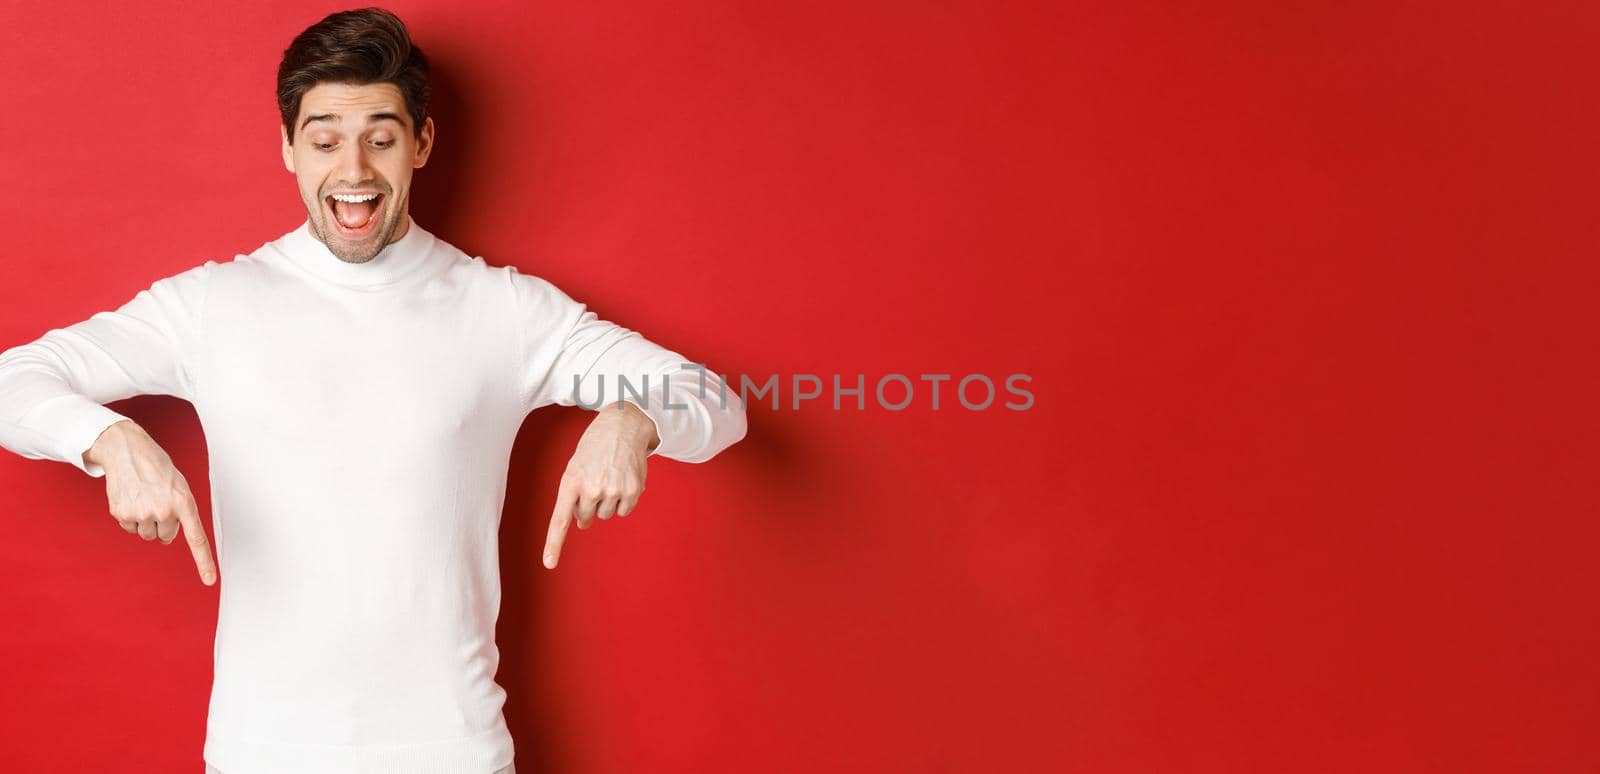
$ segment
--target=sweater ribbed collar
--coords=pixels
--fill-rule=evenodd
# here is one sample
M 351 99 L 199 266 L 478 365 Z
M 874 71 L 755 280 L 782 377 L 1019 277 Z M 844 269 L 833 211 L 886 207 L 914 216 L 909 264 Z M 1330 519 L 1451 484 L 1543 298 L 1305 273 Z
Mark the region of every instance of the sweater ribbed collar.
M 362 263 L 346 262 L 331 252 L 325 244 L 311 233 L 309 219 L 277 241 L 280 251 L 305 271 L 334 283 L 352 287 L 373 288 L 393 283 L 409 275 L 425 263 L 435 247 L 436 241 L 434 235 L 420 227 L 408 213 L 408 228 L 401 238 L 387 245 L 372 258 Z

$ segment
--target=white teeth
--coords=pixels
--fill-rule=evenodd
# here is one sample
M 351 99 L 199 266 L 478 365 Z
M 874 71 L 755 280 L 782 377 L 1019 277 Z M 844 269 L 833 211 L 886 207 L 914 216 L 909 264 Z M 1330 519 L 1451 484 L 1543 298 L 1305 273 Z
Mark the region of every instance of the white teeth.
M 330 198 L 349 203 L 356 203 L 370 201 L 377 198 L 378 194 L 346 195 L 348 194 L 335 194 Z

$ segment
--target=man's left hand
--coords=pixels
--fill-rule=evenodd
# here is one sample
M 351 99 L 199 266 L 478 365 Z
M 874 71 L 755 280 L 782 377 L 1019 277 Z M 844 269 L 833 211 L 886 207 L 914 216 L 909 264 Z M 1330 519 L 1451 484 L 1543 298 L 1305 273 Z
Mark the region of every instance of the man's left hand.
M 632 511 L 644 489 L 647 457 L 659 442 L 655 424 L 636 404 L 618 401 L 603 408 L 585 431 L 561 479 L 544 551 L 543 564 L 550 569 L 555 569 L 569 526 L 575 519 L 580 529 L 586 529 L 596 517 L 604 521 L 613 515 L 626 516 Z

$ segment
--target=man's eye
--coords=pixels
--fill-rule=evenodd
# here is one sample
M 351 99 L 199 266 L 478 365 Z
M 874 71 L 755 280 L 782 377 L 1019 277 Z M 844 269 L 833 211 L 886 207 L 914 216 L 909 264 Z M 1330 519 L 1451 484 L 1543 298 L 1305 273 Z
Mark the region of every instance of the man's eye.
M 334 146 L 330 143 L 316 143 L 315 146 L 320 150 L 326 150 Z
M 374 143 L 377 147 L 382 148 L 388 148 L 394 144 L 394 140 L 390 140 L 386 141 L 375 141 Z

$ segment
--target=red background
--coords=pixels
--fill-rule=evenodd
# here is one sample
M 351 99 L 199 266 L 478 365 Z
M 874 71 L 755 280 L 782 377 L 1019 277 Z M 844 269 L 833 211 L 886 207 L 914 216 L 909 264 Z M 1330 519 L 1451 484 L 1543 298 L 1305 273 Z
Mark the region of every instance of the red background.
M 1032 374 L 1033 409 L 966 411 L 948 393 L 904 411 L 752 408 L 749 438 L 703 467 L 660 461 L 637 515 L 576 534 L 554 574 L 537 562 L 557 476 L 586 419 L 579 409 L 538 411 L 521 431 L 503 527 L 502 673 L 521 771 L 1595 771 L 1600 764 L 1595 506 L 1596 68 L 1600 15 L 1587 3 L 820 3 L 456 3 L 394 5 L 436 64 L 438 151 L 417 180 L 417 221 L 468 252 L 545 276 L 605 316 L 734 375 Z M 279 158 L 272 76 L 288 39 L 338 5 L 10 3 L 0 13 L 0 220 L 5 237 L 0 343 L 8 347 L 119 304 L 160 276 L 255 249 L 305 216 Z M 70 466 L 0 455 L 8 528 L 0 553 L 9 589 L 0 599 L 0 753 L 13 771 L 199 772 L 216 604 L 181 545 L 145 544 L 107 516 L 103 486 Z M 118 404 L 163 442 L 192 482 L 206 478 L 203 437 L 187 403 L 144 396 Z

